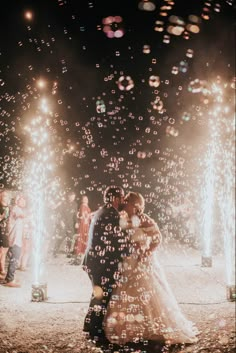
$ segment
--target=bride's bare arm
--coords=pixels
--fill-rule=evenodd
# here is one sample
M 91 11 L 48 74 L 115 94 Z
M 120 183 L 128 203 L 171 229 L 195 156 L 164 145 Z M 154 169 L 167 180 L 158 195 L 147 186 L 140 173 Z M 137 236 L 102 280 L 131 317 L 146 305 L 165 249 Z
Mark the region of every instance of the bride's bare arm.
M 142 218 L 142 221 L 141 226 L 144 231 L 146 235 L 146 236 L 151 238 L 151 241 L 148 250 L 145 251 L 145 255 L 149 255 L 152 252 L 158 247 L 162 240 L 162 236 L 158 226 L 156 222 L 151 218 L 148 215 L 144 214 Z

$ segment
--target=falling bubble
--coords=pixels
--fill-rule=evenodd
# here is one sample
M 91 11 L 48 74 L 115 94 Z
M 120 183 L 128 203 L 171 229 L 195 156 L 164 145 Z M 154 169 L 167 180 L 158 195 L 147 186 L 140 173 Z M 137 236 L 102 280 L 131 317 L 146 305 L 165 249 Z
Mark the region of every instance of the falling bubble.
M 122 91 L 126 90 L 127 91 L 131 90 L 134 86 L 134 83 L 131 77 L 129 76 L 121 76 L 118 80 L 117 82 L 118 88 Z
M 186 53 L 186 56 L 189 58 L 193 58 L 194 52 L 192 49 L 188 49 Z
M 154 30 L 158 32 L 163 32 L 164 30 L 164 21 L 160 21 L 158 19 L 155 23 L 155 25 Z
M 140 1 L 138 4 L 138 8 L 141 10 L 146 11 L 154 11 L 156 9 L 156 5 L 152 2 L 151 1 L 143 0 L 144 1 Z
M 158 87 L 160 84 L 160 77 L 158 76 L 153 75 L 149 77 L 149 86 L 152 87 Z
M 146 54 L 150 54 L 151 51 L 150 46 L 151 45 L 144 45 L 143 48 L 143 53 Z
M 196 34 L 200 32 L 200 27 L 198 25 L 194 24 L 187 24 L 186 28 L 187 30 L 188 31 L 192 33 Z
M 177 75 L 179 72 L 179 68 L 177 66 L 173 66 L 172 69 L 171 73 L 175 75 Z

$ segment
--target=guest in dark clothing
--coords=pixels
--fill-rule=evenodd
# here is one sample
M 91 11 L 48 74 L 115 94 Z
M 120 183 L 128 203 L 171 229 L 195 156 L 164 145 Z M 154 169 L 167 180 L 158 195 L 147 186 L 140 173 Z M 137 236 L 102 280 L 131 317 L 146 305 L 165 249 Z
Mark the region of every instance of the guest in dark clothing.
M 61 245 L 64 240 L 66 240 L 66 246 L 65 250 L 67 255 L 67 257 L 71 257 L 73 250 L 73 239 L 77 226 L 77 215 L 78 209 L 77 204 L 75 200 L 75 196 L 76 196 L 74 192 L 70 192 L 67 196 L 67 198 L 58 208 L 58 222 L 57 231 L 58 233 L 56 237 L 54 250 L 53 253 L 54 257 L 56 257 L 59 251 Z
M 114 186 L 107 188 L 104 193 L 104 199 L 105 205 L 95 212 L 90 225 L 88 245 L 86 251 L 83 263 L 83 269 L 87 272 L 93 287 L 93 292 L 88 312 L 85 318 L 84 325 L 84 331 L 88 333 L 88 337 L 100 342 L 106 341 L 103 329 L 103 321 L 107 306 L 115 283 L 115 279 L 118 274 L 118 264 L 126 252 L 126 239 L 125 235 L 121 230 L 119 223 L 120 219 L 119 210 L 123 204 L 124 192 L 121 188 Z

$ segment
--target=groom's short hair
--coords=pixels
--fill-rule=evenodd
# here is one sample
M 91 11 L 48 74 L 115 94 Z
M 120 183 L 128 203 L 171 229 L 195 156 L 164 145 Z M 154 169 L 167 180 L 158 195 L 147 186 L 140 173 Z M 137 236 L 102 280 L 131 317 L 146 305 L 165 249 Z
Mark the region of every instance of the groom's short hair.
M 106 188 L 103 195 L 104 203 L 106 204 L 111 202 L 117 197 L 122 198 L 120 197 L 124 196 L 124 191 L 121 187 L 117 186 L 110 186 Z

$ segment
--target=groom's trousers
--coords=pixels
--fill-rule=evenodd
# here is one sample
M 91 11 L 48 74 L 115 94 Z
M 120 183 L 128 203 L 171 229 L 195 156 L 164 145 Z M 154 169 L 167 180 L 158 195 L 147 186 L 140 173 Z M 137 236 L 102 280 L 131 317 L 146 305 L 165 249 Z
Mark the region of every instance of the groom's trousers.
M 101 283 L 100 287 L 101 287 L 103 291 L 103 295 L 102 299 L 97 299 L 93 294 L 90 301 L 89 309 L 84 321 L 84 326 L 83 331 L 89 334 L 89 338 L 94 339 L 92 340 L 98 341 L 102 339 L 105 339 L 105 335 L 103 327 L 103 322 L 106 311 L 112 292 L 112 286 L 116 283 L 112 280 L 103 285 Z M 92 283 L 93 285 L 93 281 L 91 276 L 89 276 Z

